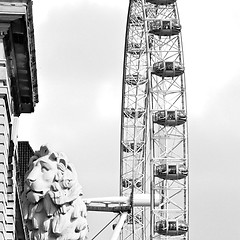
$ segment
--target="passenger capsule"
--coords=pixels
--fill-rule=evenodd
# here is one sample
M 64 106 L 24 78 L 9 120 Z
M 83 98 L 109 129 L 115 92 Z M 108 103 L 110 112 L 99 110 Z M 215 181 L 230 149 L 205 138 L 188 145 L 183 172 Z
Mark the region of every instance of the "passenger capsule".
M 134 142 L 129 142 L 131 143 L 124 143 L 123 146 L 123 151 L 126 152 L 134 152 L 134 150 L 137 152 L 141 152 L 143 149 L 143 145 L 145 144 L 141 143 L 136 143 L 136 149 L 133 148 L 135 147 L 134 144 L 135 146 Z
M 123 178 L 122 183 L 123 188 L 127 188 L 131 186 L 132 184 L 130 180 L 128 179 L 124 179 Z
M 127 75 L 125 80 L 128 85 L 141 85 L 147 82 L 147 79 L 142 76 L 143 75 L 137 74 L 133 74 L 135 75 Z
M 188 175 L 188 170 L 186 166 L 182 164 L 162 164 L 156 167 L 156 176 L 163 179 L 170 180 L 176 180 L 184 178 Z
M 144 110 L 139 110 L 141 109 L 136 110 L 133 108 L 128 108 L 124 109 L 124 113 L 123 111 L 125 117 L 134 119 L 135 117 L 138 118 L 142 117 L 144 113 Z
M 129 23 L 136 26 L 139 26 L 143 24 L 143 17 L 142 16 L 132 15 L 131 15 L 129 19 Z
M 134 220 L 135 224 L 142 224 L 142 216 L 139 214 L 135 214 L 134 216 Z M 129 214 L 127 217 L 127 224 L 133 224 L 133 219 L 132 214 Z
M 155 229 L 157 233 L 161 235 L 174 236 L 178 236 L 184 234 L 188 231 L 188 225 L 182 220 L 163 220 L 156 222 L 156 227 Z
M 179 34 L 181 30 L 181 26 L 178 20 L 177 19 L 163 20 L 157 19 L 159 20 L 156 20 L 149 22 L 149 33 L 156 34 L 154 35 L 166 36 L 170 36 Z
M 142 48 L 141 44 L 137 43 L 129 43 L 128 46 L 128 53 L 135 55 L 133 54 L 140 54 L 143 50 L 143 46 Z
M 176 0 L 146 0 L 146 2 L 147 2 L 158 5 L 165 5 L 172 4 L 176 2 Z
M 187 117 L 184 110 L 162 110 L 155 112 L 153 115 L 153 123 L 154 123 L 165 126 L 177 126 L 185 123 L 187 119 Z
M 130 178 L 126 178 L 122 180 L 122 185 L 124 188 L 128 188 L 132 186 L 132 183 L 134 181 Z M 135 185 L 138 189 L 139 188 L 142 186 L 142 182 L 139 180 L 135 180 Z
M 180 76 L 184 71 L 184 67 L 178 62 L 170 62 L 160 61 L 162 62 L 157 62 L 153 64 L 153 74 L 155 74 L 162 77 L 173 77 Z

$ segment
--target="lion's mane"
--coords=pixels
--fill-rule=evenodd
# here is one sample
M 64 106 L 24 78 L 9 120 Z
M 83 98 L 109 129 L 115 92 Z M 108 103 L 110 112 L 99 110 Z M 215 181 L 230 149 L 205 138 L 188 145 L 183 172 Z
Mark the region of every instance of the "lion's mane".
M 74 169 L 67 159 L 66 156 L 61 153 L 52 152 L 47 146 L 42 146 L 29 161 L 29 169 L 25 176 L 24 190 L 22 196 L 22 202 L 23 216 L 28 230 L 30 234 L 30 239 L 35 240 L 85 240 L 88 229 L 86 218 L 86 207 L 81 197 L 82 195 L 82 190 L 77 180 L 77 175 Z M 44 185 L 47 180 L 43 172 L 46 171 L 45 166 L 39 167 L 42 162 L 49 162 L 55 167 L 53 171 L 54 175 L 47 191 L 35 191 L 33 181 L 39 186 Z M 32 175 L 36 175 L 36 179 L 32 180 Z

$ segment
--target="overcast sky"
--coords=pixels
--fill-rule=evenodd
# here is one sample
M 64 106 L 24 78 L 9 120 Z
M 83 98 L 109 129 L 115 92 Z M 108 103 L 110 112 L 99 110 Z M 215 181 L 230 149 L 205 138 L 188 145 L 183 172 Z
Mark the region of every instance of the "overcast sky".
M 84 191 L 84 197 L 92 197 L 118 195 L 119 189 L 119 153 L 122 73 L 124 44 L 128 0 L 74 0 L 70 1 L 54 0 L 34 0 L 34 21 L 39 91 L 39 101 L 33 114 L 20 116 L 19 139 L 29 141 L 35 151 L 43 144 L 49 144 L 54 150 L 65 152 L 77 168 L 79 179 Z M 239 66 L 240 46 L 240 26 L 239 1 L 205 0 L 200 1 L 178 0 L 178 6 L 181 20 L 186 73 L 190 155 L 190 240 L 235 240 L 240 238 L 239 218 L 240 214 L 240 187 L 239 180 L 240 162 L 238 149 L 240 142 L 240 132 L 238 126 L 240 115 L 240 70 Z M 89 213 L 90 230 L 89 239 L 97 233 L 106 223 L 98 219 L 114 217 L 101 213 Z M 110 239 L 111 229 L 104 235 L 100 235 L 99 240 Z

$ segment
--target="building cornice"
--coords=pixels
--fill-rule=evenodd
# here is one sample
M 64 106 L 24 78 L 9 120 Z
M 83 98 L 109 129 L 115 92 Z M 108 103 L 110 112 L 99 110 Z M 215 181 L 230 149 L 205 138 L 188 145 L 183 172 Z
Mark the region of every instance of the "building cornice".
M 4 1 L 0 0 L 0 35 L 4 40 L 6 57 L 8 68 L 8 72 L 11 82 L 10 86 L 12 95 L 14 102 L 14 113 L 18 116 L 22 113 L 29 113 L 33 112 L 36 104 L 39 101 L 38 96 L 38 89 L 37 76 L 36 59 L 35 46 L 34 33 L 32 9 L 32 1 Z

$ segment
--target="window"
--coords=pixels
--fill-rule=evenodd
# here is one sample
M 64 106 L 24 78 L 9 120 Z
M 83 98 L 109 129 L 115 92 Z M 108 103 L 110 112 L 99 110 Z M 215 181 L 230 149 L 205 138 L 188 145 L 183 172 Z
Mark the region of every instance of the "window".
M 166 62 L 165 64 L 166 70 L 173 70 L 174 69 L 173 66 L 173 62 Z
M 170 29 L 170 21 L 163 21 L 162 24 L 162 29 L 166 30 L 169 29 Z
M 177 172 L 176 165 L 170 165 L 168 166 L 169 170 L 169 174 L 177 174 Z
M 171 230 L 176 230 L 176 222 L 174 221 L 169 221 L 168 224 L 168 229 Z

